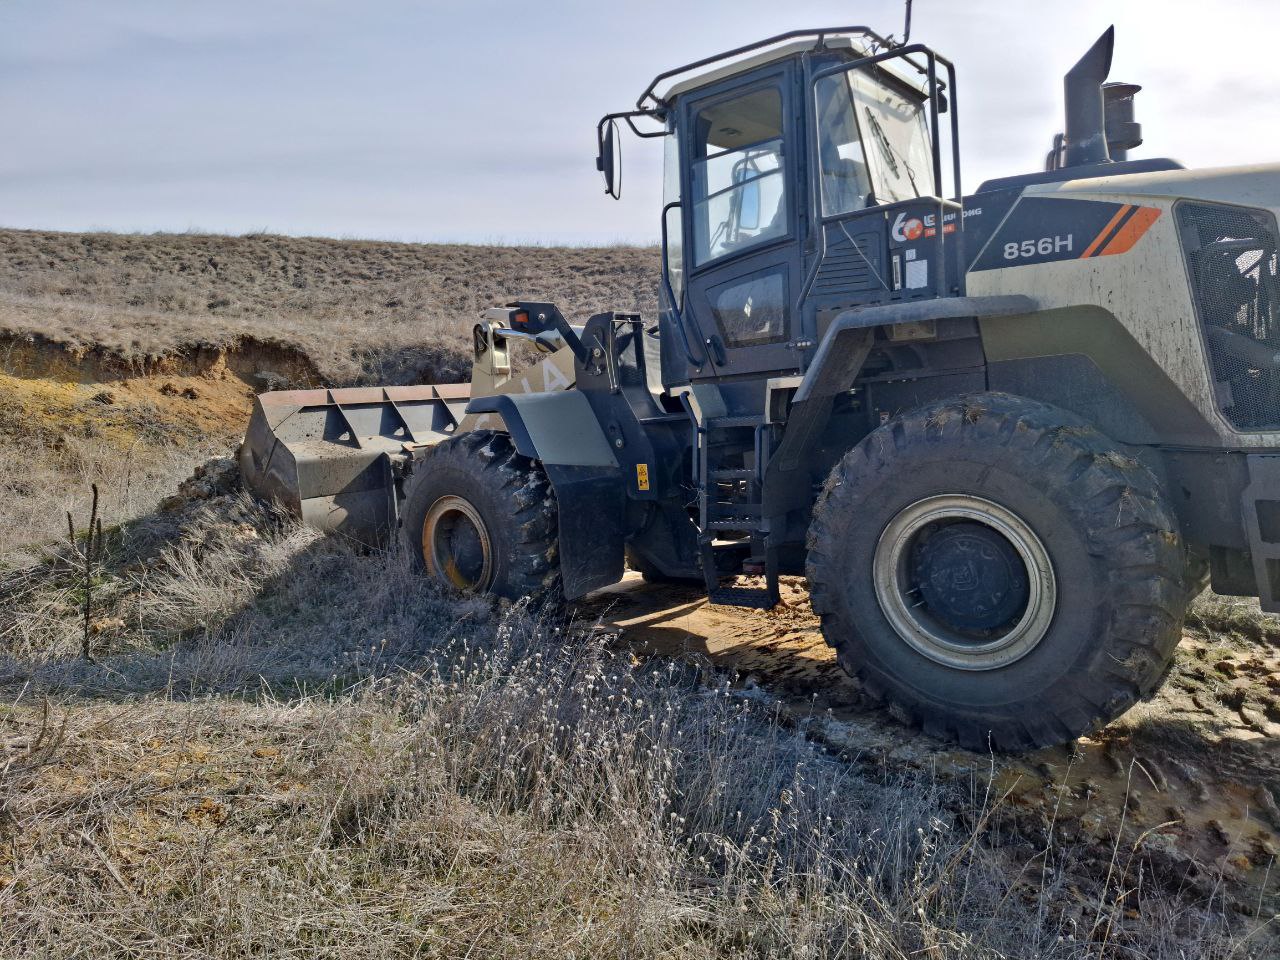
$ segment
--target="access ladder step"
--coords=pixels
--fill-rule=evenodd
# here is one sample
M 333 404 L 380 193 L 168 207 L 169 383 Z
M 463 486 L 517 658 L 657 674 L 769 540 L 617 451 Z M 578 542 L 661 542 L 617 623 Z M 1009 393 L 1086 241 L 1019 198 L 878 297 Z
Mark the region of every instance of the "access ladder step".
M 745 501 L 713 501 L 707 503 L 709 519 L 736 519 L 761 516 L 762 504 Z
M 763 422 L 760 416 L 727 416 L 716 418 L 709 418 L 705 424 L 707 429 L 755 428 Z
M 705 528 L 709 530 L 731 530 L 735 531 L 752 530 L 759 526 L 759 518 L 751 517 L 737 516 L 735 517 L 721 517 L 707 521 Z
M 722 587 L 709 593 L 709 603 L 720 605 L 729 605 L 757 609 L 769 609 L 776 605 L 777 601 L 767 588 Z
M 754 468 L 733 468 L 729 469 L 713 469 L 709 471 L 709 478 L 713 480 L 753 479 L 756 475 Z

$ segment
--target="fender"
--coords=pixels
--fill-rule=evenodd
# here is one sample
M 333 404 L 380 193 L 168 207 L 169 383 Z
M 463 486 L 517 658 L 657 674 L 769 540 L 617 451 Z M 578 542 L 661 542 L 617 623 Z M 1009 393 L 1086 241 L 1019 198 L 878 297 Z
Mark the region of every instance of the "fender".
M 763 490 L 766 515 L 780 517 L 809 503 L 809 484 L 795 482 L 792 473 L 805 464 L 813 446 L 827 422 L 836 396 L 851 387 L 872 348 L 876 328 L 933 320 L 1035 313 L 1036 301 L 1024 295 L 937 298 L 879 305 L 843 311 L 834 318 L 801 382 L 790 407 L 783 436 L 766 469 Z
M 624 568 L 625 524 L 625 492 L 623 476 L 603 430 L 586 397 L 578 391 L 500 395 L 472 399 L 465 413 L 499 415 L 519 454 L 542 463 L 557 499 L 559 551 L 565 597 L 571 600 L 622 579 Z

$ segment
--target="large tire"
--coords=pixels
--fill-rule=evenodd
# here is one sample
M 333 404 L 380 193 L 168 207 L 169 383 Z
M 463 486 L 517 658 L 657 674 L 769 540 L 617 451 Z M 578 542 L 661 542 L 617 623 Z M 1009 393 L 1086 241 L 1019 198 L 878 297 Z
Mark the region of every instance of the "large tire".
M 1009 395 L 988 393 L 959 397 L 907 413 L 875 430 L 835 466 L 815 507 L 808 543 L 807 571 L 814 608 L 843 668 L 862 680 L 868 692 L 929 733 L 980 750 L 1020 751 L 1071 741 L 1113 719 L 1159 687 L 1179 640 L 1186 604 L 1184 553 L 1176 523 L 1153 474 L 1093 428 L 1062 410 Z
M 401 517 L 401 541 L 417 570 L 438 584 L 466 592 L 490 593 L 513 600 L 527 597 L 539 602 L 557 602 L 561 595 L 556 502 L 542 465 L 519 454 L 507 434 L 476 430 L 442 442 L 415 464 L 407 482 Z

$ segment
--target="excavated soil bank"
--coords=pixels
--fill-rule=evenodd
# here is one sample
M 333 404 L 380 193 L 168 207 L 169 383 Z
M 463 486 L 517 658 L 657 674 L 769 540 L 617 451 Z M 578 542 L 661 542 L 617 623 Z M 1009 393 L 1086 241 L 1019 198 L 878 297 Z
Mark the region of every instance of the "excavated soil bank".
M 37 441 L 60 447 L 70 435 L 101 437 L 127 447 L 139 442 L 178 445 L 193 438 L 234 438 L 242 433 L 257 391 L 319 386 L 323 380 L 314 363 L 301 350 L 282 344 L 242 336 L 225 345 L 199 344 L 163 356 L 127 357 L 101 347 L 87 349 L 34 335 L 0 335 L 0 439 L 19 446 Z
M 91 485 L 99 485 L 104 522 L 117 523 L 152 509 L 195 464 L 214 454 L 231 452 L 243 434 L 255 394 L 261 390 L 317 386 L 323 381 L 314 363 L 296 347 L 242 336 L 224 345 L 198 344 L 160 356 L 128 357 L 105 348 L 82 348 L 37 335 L 0 335 L 0 533 L 0 555 L 56 537 L 66 529 L 66 512 L 78 517 L 89 505 Z
M 301 349 L 283 342 L 248 336 L 237 336 L 224 343 L 192 343 L 162 354 L 130 355 L 101 346 L 86 347 L 42 335 L 0 332 L 0 370 L 7 375 L 27 379 L 50 379 L 81 384 L 118 382 L 142 378 L 166 376 L 220 378 L 229 373 L 248 382 L 273 377 L 296 387 L 319 386 L 324 379 L 313 360 Z

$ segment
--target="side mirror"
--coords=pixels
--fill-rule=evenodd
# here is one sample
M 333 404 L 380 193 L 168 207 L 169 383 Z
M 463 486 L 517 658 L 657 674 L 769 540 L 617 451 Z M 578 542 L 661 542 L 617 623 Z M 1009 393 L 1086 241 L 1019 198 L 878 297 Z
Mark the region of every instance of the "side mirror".
M 759 228 L 760 212 L 760 186 L 758 180 L 752 180 L 743 185 L 740 189 L 738 225 L 739 229 L 753 230 Z
M 615 199 L 619 199 L 621 195 L 622 180 L 621 161 L 621 137 L 615 120 L 607 119 L 598 126 L 598 154 L 596 160 L 597 169 L 604 175 L 607 194 Z

